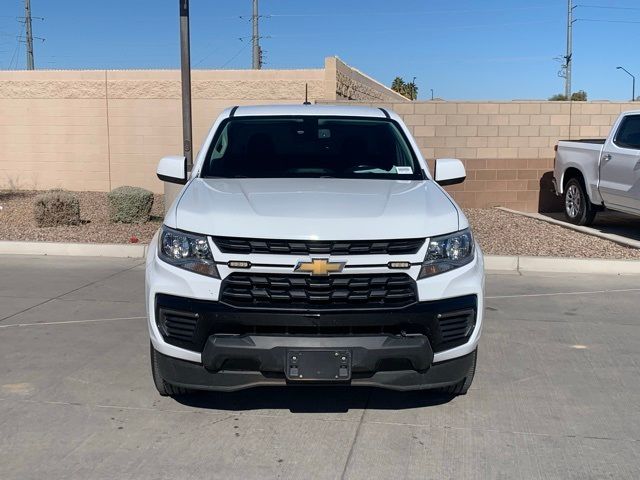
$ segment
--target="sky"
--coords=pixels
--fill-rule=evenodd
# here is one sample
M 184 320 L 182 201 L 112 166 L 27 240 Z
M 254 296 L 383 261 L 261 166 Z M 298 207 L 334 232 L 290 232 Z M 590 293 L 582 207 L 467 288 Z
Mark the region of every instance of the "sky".
M 564 80 L 556 75 L 561 65 L 555 58 L 565 54 L 567 0 L 412 0 L 394 1 L 372 0 L 260 0 L 260 33 L 266 68 L 322 68 L 325 57 L 335 55 L 388 86 L 397 75 L 409 81 L 416 76 L 420 99 L 430 99 L 432 88 L 436 98 L 471 100 L 543 99 L 564 91 Z M 147 69 L 180 68 L 178 0 L 31 0 L 32 16 L 44 18 L 32 20 L 35 39 L 36 69 Z M 632 73 L 640 75 L 640 2 L 633 0 L 575 0 L 574 46 L 572 91 L 585 90 L 590 99 L 628 100 L 631 96 L 631 78 L 615 67 L 623 66 Z M 192 67 L 202 69 L 242 69 L 251 68 L 251 0 L 191 0 Z M 24 15 L 24 0 L 2 0 L 0 23 L 0 69 L 25 69 L 24 24 L 19 22 Z

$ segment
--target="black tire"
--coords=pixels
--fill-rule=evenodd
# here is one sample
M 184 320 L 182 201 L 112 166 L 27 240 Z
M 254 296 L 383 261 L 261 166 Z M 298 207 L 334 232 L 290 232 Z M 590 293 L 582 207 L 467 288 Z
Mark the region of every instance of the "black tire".
M 167 382 L 161 375 L 158 363 L 158 353 L 150 342 L 150 355 L 152 376 L 156 388 L 161 396 L 177 396 L 189 394 L 191 391 L 185 388 L 173 385 Z
M 564 193 L 564 211 L 566 219 L 571 223 L 577 225 L 586 226 L 591 224 L 595 217 L 596 211 L 594 207 L 591 203 L 585 189 L 583 182 L 577 178 L 570 178 L 565 186 Z
M 477 347 L 472 354 L 472 362 L 466 375 L 465 378 L 456 384 L 438 389 L 438 391 L 445 394 L 454 395 L 465 395 L 468 391 L 473 381 L 475 375 L 477 358 Z

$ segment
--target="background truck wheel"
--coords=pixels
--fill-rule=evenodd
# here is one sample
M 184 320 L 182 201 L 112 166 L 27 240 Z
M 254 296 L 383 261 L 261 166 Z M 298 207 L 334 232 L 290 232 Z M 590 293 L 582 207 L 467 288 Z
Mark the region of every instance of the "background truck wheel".
M 158 391 L 161 396 L 175 396 L 184 395 L 190 393 L 188 389 L 170 384 L 165 380 L 161 376 L 158 364 L 158 353 L 150 342 L 150 354 L 152 375 L 154 383 Z
M 569 222 L 578 225 L 589 225 L 593 222 L 596 212 L 587 195 L 582 182 L 576 178 L 571 178 L 567 183 L 565 187 L 564 198 L 564 207 L 565 216 Z
M 475 373 L 476 368 L 477 356 L 477 347 L 472 354 L 472 362 L 467 373 L 466 377 L 458 383 L 454 385 L 448 387 L 444 387 L 438 390 L 439 392 L 447 394 L 456 395 L 465 395 L 469 389 L 473 381 Z

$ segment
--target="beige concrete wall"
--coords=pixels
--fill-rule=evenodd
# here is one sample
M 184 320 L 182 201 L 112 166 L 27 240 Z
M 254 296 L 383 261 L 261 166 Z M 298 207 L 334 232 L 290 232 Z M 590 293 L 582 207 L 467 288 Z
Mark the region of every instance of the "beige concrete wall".
M 0 188 L 40 189 L 61 188 L 76 190 L 107 190 L 124 184 L 141 186 L 160 192 L 163 186 L 155 177 L 155 168 L 161 155 L 181 152 L 181 122 L 180 79 L 178 71 L 45 71 L 25 72 L 0 72 Z M 311 101 L 335 98 L 334 92 L 327 93 L 324 68 L 312 70 L 210 71 L 193 71 L 193 85 L 194 145 L 200 144 L 212 122 L 223 109 L 231 105 L 303 102 L 306 83 Z
M 468 175 L 465 183 L 447 188 L 462 206 L 484 208 L 498 205 L 528 211 L 553 208 L 555 199 L 550 190 L 550 172 L 553 168 L 554 147 L 560 139 L 606 137 L 619 112 L 640 108 L 637 103 L 583 102 L 428 102 L 365 103 L 394 110 L 401 115 L 416 139 L 424 156 L 432 163 L 432 159 L 450 157 L 463 159 Z
M 469 177 L 464 184 L 450 187 L 450 191 L 464 207 L 484 207 L 500 205 L 531 211 L 543 207 L 553 199 L 548 192 L 548 177 L 553 164 L 553 147 L 560 138 L 605 137 L 619 112 L 636 108 L 635 103 L 576 102 L 410 102 L 334 57 L 328 57 L 324 69 L 271 71 L 193 71 L 194 144 L 197 150 L 216 116 L 225 108 L 232 105 L 275 103 L 301 103 L 307 84 L 310 101 L 323 103 L 341 101 L 346 96 L 364 104 L 386 107 L 401 114 L 414 135 L 426 158 L 457 157 L 464 160 Z M 124 184 L 141 186 L 160 192 L 164 189 L 154 174 L 160 156 L 181 153 L 181 110 L 179 71 L 12 71 L 0 73 L 0 188 L 40 189 L 57 188 L 105 191 Z
M 106 191 L 121 185 L 138 185 L 160 193 L 164 189 L 154 174 L 160 156 L 182 153 L 182 130 L 180 74 L 175 70 L 149 71 L 0 71 L 0 188 L 38 189 L 61 188 L 72 190 Z M 194 145 L 197 151 L 213 121 L 225 107 L 236 105 L 286 103 L 303 103 L 307 86 L 309 101 L 334 101 L 348 89 L 361 99 L 391 101 L 400 99 L 386 87 L 334 57 L 328 57 L 322 69 L 286 70 L 247 70 L 193 71 L 192 80 Z

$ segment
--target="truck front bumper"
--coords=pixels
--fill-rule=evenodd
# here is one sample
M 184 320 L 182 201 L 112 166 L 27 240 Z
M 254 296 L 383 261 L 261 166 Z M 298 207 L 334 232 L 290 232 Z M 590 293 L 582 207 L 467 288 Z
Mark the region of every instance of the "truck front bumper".
M 200 355 L 200 363 L 162 355 L 158 363 L 163 378 L 173 384 L 194 389 L 233 390 L 262 385 L 298 383 L 297 379 L 287 380 L 287 359 L 292 351 L 311 351 L 348 352 L 350 377 L 346 380 L 338 379 L 335 383 L 378 386 L 395 389 L 424 389 L 456 384 L 465 377 L 472 360 L 469 354 L 447 361 L 434 363 L 434 353 L 465 345 L 476 331 L 478 301 L 475 295 L 418 303 L 396 310 L 356 310 L 317 312 L 240 309 L 217 302 L 198 300 L 160 294 L 156 296 L 155 316 L 158 330 L 166 343 L 196 352 Z
M 283 386 L 289 383 L 283 373 L 252 371 L 211 371 L 205 365 L 158 354 L 158 364 L 162 377 L 172 384 L 190 389 L 222 391 L 233 391 L 260 386 Z M 468 373 L 473 361 L 473 353 L 431 365 L 425 371 L 409 370 L 377 371 L 366 374 L 355 373 L 349 382 L 336 382 L 335 385 L 371 386 L 397 390 L 410 390 L 429 389 L 454 385 L 461 381 Z M 277 363 L 277 358 L 284 359 L 284 355 L 273 355 L 278 349 L 267 350 L 257 347 L 250 355 L 255 358 L 264 357 L 273 357 L 273 361 Z M 379 353 L 374 350 L 368 350 L 361 345 L 362 359 L 368 362 L 375 360 Z M 243 356 L 248 353 L 244 349 Z

